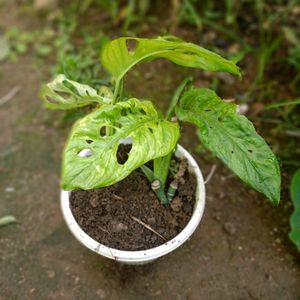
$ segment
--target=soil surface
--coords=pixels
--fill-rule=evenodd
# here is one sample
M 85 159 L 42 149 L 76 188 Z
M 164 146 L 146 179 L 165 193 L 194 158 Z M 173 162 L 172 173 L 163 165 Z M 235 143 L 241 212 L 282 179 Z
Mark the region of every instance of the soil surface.
M 195 190 L 195 178 L 186 171 L 183 178 L 185 183 L 178 188 L 178 193 L 172 202 L 171 206 L 165 206 L 159 202 L 148 181 L 140 171 L 136 171 L 125 179 L 115 185 L 104 188 L 86 191 L 80 190 L 72 191 L 70 198 L 70 205 L 74 216 L 80 227 L 90 236 L 101 243 L 112 248 L 123 250 L 144 250 L 159 246 L 175 237 L 187 224 L 191 217 L 193 209 Z M 143 223 L 153 229 L 156 233 L 150 230 Z
M 190 240 L 174 252 L 148 265 L 134 267 L 122 265 L 97 255 L 79 244 L 68 230 L 60 211 L 59 198 L 60 192 L 59 185 L 61 152 L 69 129 L 59 125 L 60 112 L 44 111 L 38 96 L 40 84 L 49 78 L 48 71 L 52 64 L 37 67 L 35 59 L 31 54 L 20 57 L 17 63 L 5 62 L 1 64 L 0 97 L 4 96 L 16 86 L 21 88 L 15 97 L 0 107 L 1 130 L 0 143 L 0 216 L 14 214 L 18 223 L 0 228 L 0 300 L 78 299 L 144 300 L 159 299 L 193 300 L 206 299 L 231 299 L 300 300 L 300 274 L 299 255 L 288 238 L 289 227 L 288 220 L 292 210 L 288 194 L 284 192 L 281 204 L 273 208 L 264 197 L 246 186 L 218 161 L 204 159 L 196 150 L 199 143 L 192 127 L 186 125 L 180 143 L 192 152 L 206 178 L 213 164 L 218 165 L 215 174 L 206 186 L 207 202 L 202 222 Z M 164 107 L 173 89 L 161 83 L 161 78 L 172 76 L 177 83 L 177 68 L 159 61 L 150 65 L 145 65 L 144 74 L 151 73 L 150 79 L 143 81 L 137 77 L 127 82 L 133 93 L 154 99 L 159 107 Z M 25 28 L 37 26 L 35 17 L 22 18 L 16 12 L 19 2 L 10 0 L 1 3 L 0 14 L 1 27 L 5 29 L 13 25 Z M 152 35 L 159 34 L 159 30 L 153 29 Z

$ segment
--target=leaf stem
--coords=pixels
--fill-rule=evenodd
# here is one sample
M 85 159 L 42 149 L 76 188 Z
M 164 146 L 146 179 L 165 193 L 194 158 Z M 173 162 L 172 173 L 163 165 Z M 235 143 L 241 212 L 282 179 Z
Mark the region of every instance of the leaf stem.
M 164 191 L 164 186 L 165 186 L 159 179 L 155 177 L 154 173 L 151 169 L 144 165 L 140 167 L 143 172 L 147 178 L 151 185 L 156 181 L 160 182 L 158 188 L 153 188 L 152 186 L 152 189 L 155 193 L 157 197 L 161 202 L 161 203 L 165 205 L 169 203 Z
M 174 93 L 172 98 L 171 101 L 169 108 L 167 112 L 166 117 L 167 120 L 171 120 L 178 102 L 180 97 L 188 84 L 191 83 L 191 82 L 193 78 L 190 76 L 189 76 L 182 81 Z
M 117 99 L 118 101 L 118 96 L 122 95 L 123 87 L 123 79 L 121 78 L 122 79 L 117 79 L 116 82 L 113 96 L 113 100 L 112 104 L 116 104 L 118 102 Z
M 171 159 L 173 152 L 172 150 L 168 155 L 154 159 L 153 162 L 153 169 L 154 177 L 160 181 L 163 188 L 164 190 L 166 181 L 169 171 Z
M 113 97 L 112 102 L 113 106 L 114 105 L 118 102 L 118 97 L 122 99 L 123 87 L 123 80 L 122 78 L 117 80 L 116 81 Z M 109 136 L 113 134 L 114 130 L 113 131 L 112 127 L 106 127 L 106 135 Z

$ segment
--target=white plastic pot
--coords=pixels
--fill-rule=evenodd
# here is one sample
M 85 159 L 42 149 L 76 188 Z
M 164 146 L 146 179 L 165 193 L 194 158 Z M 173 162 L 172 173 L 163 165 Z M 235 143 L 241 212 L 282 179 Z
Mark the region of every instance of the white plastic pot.
M 80 227 L 76 221 L 70 209 L 69 196 L 69 192 L 61 190 L 61 207 L 66 222 L 69 228 L 78 241 L 91 250 L 105 257 L 127 264 L 144 264 L 152 261 L 173 251 L 184 243 L 193 233 L 197 227 L 202 217 L 205 205 L 205 187 L 202 174 L 197 163 L 191 155 L 182 146 L 178 145 L 175 155 L 178 157 L 183 157 L 187 159 L 189 166 L 189 172 L 195 174 L 197 181 L 194 210 L 191 219 L 183 230 L 171 240 L 157 247 L 146 250 L 138 251 L 127 251 L 110 248 L 98 242 L 86 234 Z

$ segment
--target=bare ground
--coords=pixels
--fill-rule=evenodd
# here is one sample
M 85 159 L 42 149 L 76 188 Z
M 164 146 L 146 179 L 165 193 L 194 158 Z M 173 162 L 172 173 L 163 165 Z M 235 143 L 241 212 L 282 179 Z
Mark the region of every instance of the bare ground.
M 278 208 L 271 207 L 262 196 L 246 187 L 220 163 L 214 176 L 207 186 L 207 205 L 202 223 L 191 239 L 183 246 L 171 254 L 151 264 L 137 267 L 124 266 L 96 255 L 79 244 L 67 229 L 61 214 L 59 204 L 59 181 L 60 155 L 67 129 L 56 126 L 56 113 L 44 111 L 37 95 L 41 83 L 48 70 L 33 67 L 33 57 L 27 55 L 19 60 L 17 64 L 6 62 L 1 65 L 0 96 L 4 95 L 16 86 L 20 86 L 21 90 L 16 96 L 0 108 L 1 131 L 0 140 L 0 216 L 10 213 L 16 216 L 18 223 L 0 229 L 0 299 L 131 299 L 288 299 L 300 299 L 300 277 L 299 256 L 288 239 L 288 219 L 292 208 L 286 196 Z M 187 126 L 181 143 L 192 151 L 206 176 L 213 162 L 204 161 L 195 151 L 196 143 L 192 128 Z M 164 87 L 153 86 L 153 81 L 147 80 L 142 87 L 151 94 L 165 93 Z M 18 23 L 17 16 L 2 10 L 1 15 L 4 26 L 8 20 Z M 159 71 L 163 72 L 163 67 L 159 67 Z M 127 83 L 134 89 L 134 84 Z

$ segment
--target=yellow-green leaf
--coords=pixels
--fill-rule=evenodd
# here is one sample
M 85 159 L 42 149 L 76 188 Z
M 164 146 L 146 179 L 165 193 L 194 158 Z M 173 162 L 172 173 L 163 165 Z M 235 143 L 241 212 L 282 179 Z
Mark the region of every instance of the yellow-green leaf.
M 195 44 L 186 42 L 177 38 L 169 37 L 161 37 L 153 39 L 135 38 L 130 38 L 124 37 L 112 41 L 105 46 L 101 55 L 101 61 L 104 67 L 115 77 L 116 81 L 121 80 L 128 70 L 137 64 L 151 61 L 160 58 L 164 58 L 169 60 L 176 64 L 187 67 L 203 69 L 204 70 L 213 71 L 228 72 L 236 75 L 240 75 L 239 69 L 234 62 L 225 59 L 219 55 L 203 48 Z
M 62 187 L 67 190 L 79 188 L 84 189 L 91 189 L 106 186 L 122 180 L 134 170 L 149 161 L 158 157 L 165 156 L 175 148 L 180 133 L 178 124 L 163 119 L 149 101 L 140 101 L 136 99 L 130 99 L 125 102 L 120 102 L 115 105 L 104 105 L 90 114 L 76 122 L 73 127 L 64 152 L 62 176 Z M 125 139 L 130 139 L 132 143 L 132 147 L 128 155 L 128 159 L 123 163 L 119 163 L 117 157 L 117 152 L 120 144 Z M 113 134 L 109 135 L 100 134 L 105 127 L 110 127 Z
M 96 90 L 87 85 L 78 83 L 78 82 L 67 79 L 65 75 L 61 74 L 55 77 L 54 80 L 49 83 L 44 85 L 41 90 L 40 94 L 46 107 L 50 109 L 61 109 L 65 110 L 70 109 L 81 107 L 94 103 L 101 104 L 106 103 L 110 103 L 111 99 L 104 96 L 99 95 Z

